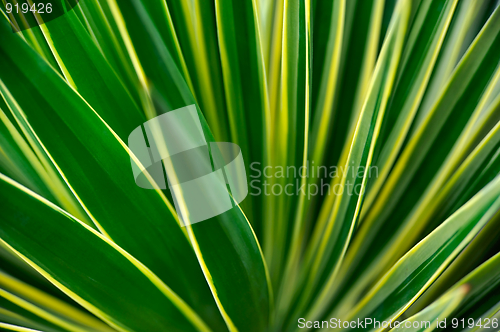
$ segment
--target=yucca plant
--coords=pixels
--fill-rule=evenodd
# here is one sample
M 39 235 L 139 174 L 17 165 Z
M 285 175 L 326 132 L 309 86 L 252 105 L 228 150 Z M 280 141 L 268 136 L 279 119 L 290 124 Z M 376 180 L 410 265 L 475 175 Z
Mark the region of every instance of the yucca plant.
M 54 2 L 64 15 L 44 21 L 44 15 L 28 9 L 38 2 L 2 0 L 0 27 L 0 331 L 298 331 L 302 330 L 417 331 L 500 331 L 500 109 L 500 9 L 496 0 L 90 0 Z M 208 220 L 183 226 L 174 206 L 175 197 L 148 178 L 154 189 L 142 188 L 135 183 L 131 166 L 145 169 L 127 144 L 130 133 L 154 117 L 195 104 L 206 142 L 234 142 L 241 148 L 250 192 L 242 203 Z

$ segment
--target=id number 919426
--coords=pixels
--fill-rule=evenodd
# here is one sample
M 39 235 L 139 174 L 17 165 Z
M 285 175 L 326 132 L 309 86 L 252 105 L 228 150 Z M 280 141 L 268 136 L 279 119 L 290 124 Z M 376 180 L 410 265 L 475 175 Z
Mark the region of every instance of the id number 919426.
M 492 318 L 494 319 L 486 318 L 476 320 L 472 318 L 467 319 L 463 318 L 459 320 L 458 318 L 453 318 L 452 321 L 452 325 L 453 329 L 457 329 L 458 328 L 463 329 L 468 327 L 471 328 L 477 327 L 484 328 L 492 328 L 496 329 L 500 326 L 498 318 Z
M 30 5 L 27 3 L 22 3 L 20 6 L 17 2 L 16 4 L 7 3 L 6 5 L 6 9 L 7 13 L 26 13 L 31 12 L 41 14 L 47 13 L 51 13 L 52 11 L 52 4 L 50 3 L 37 3 L 39 4 L 33 3 L 34 4 Z

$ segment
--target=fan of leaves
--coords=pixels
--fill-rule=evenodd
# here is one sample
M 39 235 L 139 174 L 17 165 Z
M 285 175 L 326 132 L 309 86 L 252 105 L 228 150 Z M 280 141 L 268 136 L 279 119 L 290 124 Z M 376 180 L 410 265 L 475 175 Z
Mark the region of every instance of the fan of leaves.
M 443 328 L 436 323 L 447 317 L 449 330 L 497 331 L 500 315 L 500 176 L 500 11 L 498 1 L 484 0 L 161 0 L 85 0 L 69 5 L 66 14 L 45 24 L 37 13 L 10 13 L 3 6 L 0 24 L 0 329 L 11 331 L 290 331 L 305 329 L 327 330 L 333 322 L 372 319 L 390 325 L 339 326 L 347 330 L 386 330 L 429 331 Z M 157 115 L 191 104 L 196 104 L 207 141 L 232 141 L 241 147 L 248 176 L 260 176 L 241 205 L 201 223 L 181 227 L 168 190 L 146 190 L 135 185 L 130 162 L 137 162 L 125 143 L 132 130 Z M 341 170 L 337 176 L 322 178 L 311 176 L 267 176 L 273 169 L 314 165 Z M 12 33 L 11 22 L 25 28 L 31 14 L 41 25 Z M 287 188 L 288 184 L 298 190 L 293 195 L 269 193 L 269 188 Z M 318 187 L 339 190 L 318 193 Z

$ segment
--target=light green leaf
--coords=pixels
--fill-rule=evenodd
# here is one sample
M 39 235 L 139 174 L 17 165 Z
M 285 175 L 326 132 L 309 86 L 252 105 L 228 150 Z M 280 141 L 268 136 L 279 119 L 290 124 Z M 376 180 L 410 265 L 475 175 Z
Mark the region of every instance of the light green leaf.
M 241 3 L 230 0 L 217 0 L 215 5 L 217 28 L 223 78 L 232 141 L 240 146 L 247 171 L 253 162 L 268 164 L 269 159 L 270 129 L 270 112 L 262 50 L 257 15 L 256 0 Z M 242 208 L 254 227 L 257 234 L 261 234 L 262 222 L 262 207 L 261 196 L 250 196 L 242 203 Z M 248 36 L 244 39 L 239 37 Z M 257 187 L 262 189 L 262 185 Z
M 293 167 L 297 170 L 307 162 L 310 102 L 311 48 L 310 1 L 286 0 L 283 5 L 283 25 L 281 45 L 281 73 L 279 99 L 279 107 L 272 111 L 274 115 L 272 122 L 270 148 L 272 155 L 270 161 L 271 167 Z M 280 195 L 265 195 L 266 222 L 264 228 L 263 245 L 266 259 L 269 265 L 270 273 L 273 284 L 277 286 L 279 278 L 283 275 L 284 267 L 284 255 L 288 241 L 292 237 L 292 246 L 296 245 L 296 239 L 301 227 L 301 218 L 295 218 L 301 215 L 304 204 L 305 194 L 299 191 L 298 196 Z M 306 183 L 305 177 L 298 178 L 281 178 L 271 177 L 268 182 L 270 187 L 277 186 L 283 188 L 290 184 L 295 190 Z M 287 226 L 287 220 L 293 220 L 293 230 Z
M 373 288 L 365 295 L 348 315 L 348 319 L 369 317 L 382 321 L 393 321 L 403 313 L 432 283 L 452 261 L 492 218 L 500 208 L 500 177 L 497 177 L 487 186 L 463 206 L 428 236 L 413 248 L 395 264 Z
M 305 263 L 308 276 L 301 300 L 302 304 L 309 303 L 312 295 L 318 296 L 310 307 L 307 317 L 318 317 L 328 308 L 335 285 L 335 280 L 357 222 L 366 183 L 369 176 L 374 147 L 378 136 L 390 92 L 392 88 L 408 22 L 410 10 L 410 1 L 403 1 L 398 6 L 394 20 L 391 25 L 379 59 L 376 67 L 372 82 L 368 91 L 368 96 L 361 112 L 348 158 L 341 175 L 342 179 L 340 183 L 341 192 L 335 201 L 335 204 L 325 228 L 317 242 L 314 236 Z M 324 284 L 318 287 L 319 280 L 325 280 Z
M 433 310 L 438 310 L 442 304 L 449 302 L 450 304 L 446 309 L 446 313 L 443 312 L 439 313 L 442 322 L 447 317 L 449 317 L 446 323 L 448 327 L 459 328 L 466 326 L 470 326 L 470 319 L 474 320 L 474 316 L 466 316 L 464 322 L 459 318 L 461 313 L 466 313 L 468 309 L 472 308 L 490 294 L 494 294 L 493 290 L 500 284 L 500 254 L 498 254 L 488 260 L 459 281 L 437 300 L 420 313 L 415 315 L 411 320 L 423 320 L 424 313 L 432 314 Z M 482 325 L 486 325 L 485 318 L 489 318 L 489 325 L 493 328 L 491 319 L 497 312 L 500 308 L 499 306 L 495 306 L 486 312 L 480 317 L 481 323 L 474 321 L 475 328 L 467 328 L 466 331 L 479 330 Z M 436 328 L 435 324 L 429 331 Z M 487 305 L 487 301 L 483 304 Z M 477 309 L 481 309 L 479 305 Z
M 365 213 L 365 219 L 362 223 L 346 260 L 345 267 L 341 273 L 341 279 L 353 285 L 342 301 L 338 303 L 338 308 L 350 308 L 363 291 L 378 278 L 415 243 L 425 223 L 419 224 L 417 219 L 413 219 L 416 228 L 410 232 L 408 238 L 396 236 L 406 223 L 400 222 L 410 215 L 419 196 L 432 202 L 434 195 L 422 196 L 435 176 L 459 137 L 473 113 L 498 65 L 498 51 L 500 37 L 499 10 L 497 9 L 469 49 L 452 75 L 426 121 L 419 129 L 419 135 L 411 138 L 403 150 L 371 209 Z M 448 172 L 456 171 L 456 163 Z M 392 245 L 396 241 L 402 246 Z M 370 274 L 362 273 L 369 270 Z
M 0 331 L 11 331 L 16 329 L 25 328 L 36 329 L 36 331 L 53 332 L 58 332 L 62 331 L 62 330 L 40 323 L 28 318 L 30 314 L 23 313 L 23 315 L 18 314 L 14 312 L 1 308 L 0 309 L 0 324 L 3 324 L 4 327 L 0 327 Z
M 416 20 L 423 23 L 412 27 L 409 33 L 408 40 L 405 45 L 403 57 L 398 73 L 397 83 L 391 97 L 390 104 L 384 124 L 387 130 L 383 131 L 377 146 L 381 150 L 374 164 L 379 171 L 378 177 L 370 180 L 373 184 L 368 190 L 364 211 L 368 210 L 375 200 L 391 169 L 398 155 L 418 109 L 440 51 L 458 2 L 453 0 L 445 1 L 425 1 L 431 3 L 428 11 L 419 11 Z M 448 63 L 453 61 L 451 55 L 441 61 Z M 439 11 L 434 8 L 444 6 L 443 10 Z M 418 42 L 422 40 L 426 42 Z M 441 75 L 446 77 L 444 73 Z
M 0 296 L 14 304 L 51 323 L 59 326 L 64 329 L 79 331 L 115 331 L 108 326 L 87 313 L 76 308 L 61 300 L 35 288 L 1 271 L 0 272 Z
M 194 0 L 190 1 L 164 0 L 172 17 L 173 25 L 177 35 L 189 73 L 193 80 L 193 93 L 200 108 L 205 116 L 215 138 L 219 141 L 229 141 L 235 133 L 229 130 L 229 121 L 224 100 L 224 87 L 217 40 L 217 31 L 215 13 L 215 5 L 213 1 Z
M 332 165 L 339 167 L 346 164 L 361 109 L 366 98 L 368 89 L 373 76 L 375 64 L 379 55 L 379 45 L 383 43 L 381 39 L 381 32 L 385 1 L 346 1 L 345 15 L 341 50 L 340 67 L 338 77 L 337 89 L 331 93 L 335 94 L 334 104 L 335 116 L 330 141 L 326 150 L 330 152 L 324 155 L 323 165 L 327 166 Z M 337 196 L 332 194 L 327 196 L 321 206 L 315 231 L 317 237 L 322 233 L 333 209 L 335 200 Z M 330 183 L 330 187 L 334 187 L 340 183 L 342 176 L 334 176 Z M 316 243 L 317 239 L 310 241 Z
M 426 331 L 429 332 L 435 330 L 438 326 L 439 321 L 449 316 L 459 305 L 466 295 L 469 289 L 467 285 L 455 289 L 453 292 L 450 292 L 440 298 L 434 303 L 417 314 L 399 323 L 400 324 L 389 331 L 393 332 L 395 331 L 412 332 L 422 332 Z M 398 324 L 396 321 L 394 327 Z
M 9 331 L 28 332 L 43 332 L 41 331 L 32 329 L 20 326 L 12 325 L 13 324 L 0 323 L 0 329 L 4 330 L 5 331 Z

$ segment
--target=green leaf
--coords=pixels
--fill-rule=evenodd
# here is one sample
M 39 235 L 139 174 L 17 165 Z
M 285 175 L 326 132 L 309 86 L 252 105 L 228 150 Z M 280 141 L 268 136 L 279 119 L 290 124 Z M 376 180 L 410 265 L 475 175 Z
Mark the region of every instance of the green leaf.
M 193 80 L 193 93 L 200 108 L 205 116 L 213 134 L 219 141 L 229 141 L 235 133 L 230 130 L 224 95 L 224 88 L 221 63 L 217 41 L 217 31 L 215 13 L 215 4 L 211 1 L 186 1 L 166 0 L 167 7 L 172 16 L 173 25 L 178 37 L 179 43 L 183 53 L 189 73 Z
M 410 1 L 403 1 L 396 10 L 397 13 L 389 29 L 388 36 L 382 49 L 368 93 L 368 97 L 361 111 L 348 158 L 341 174 L 342 178 L 340 184 L 342 191 L 335 201 L 334 207 L 324 230 L 318 240 L 313 236 L 312 242 L 306 257 L 305 270 L 308 276 L 301 299 L 302 305 L 310 302 L 314 294 L 316 297 L 306 317 L 313 318 L 319 317 L 324 311 L 328 309 L 335 285 L 335 280 L 353 233 L 361 206 L 366 183 L 370 173 L 371 160 L 390 92 L 392 88 L 408 22 L 410 10 Z M 323 285 L 317 286 L 320 280 L 325 281 Z
M 431 110 L 434 104 L 439 97 L 449 78 L 459 61 L 479 30 L 475 30 L 473 26 L 482 15 L 487 4 L 485 1 L 468 0 L 466 1 L 459 1 L 442 47 L 441 46 L 440 54 L 433 69 L 433 73 L 421 103 L 420 109 L 414 120 L 413 130 L 419 126 Z
M 75 10 L 71 10 L 59 19 L 48 22 L 42 26 L 42 30 L 53 53 L 57 55 L 59 65 L 66 80 L 104 120 L 123 141 L 127 140 L 128 135 L 140 124 L 146 121 L 146 117 L 134 100 L 120 79 L 115 73 L 76 15 Z
M 480 317 L 482 323 L 477 324 L 474 328 L 469 328 L 463 331 L 470 332 L 494 332 L 500 325 L 500 302 L 499 302 L 489 309 L 484 315 Z
M 398 261 L 370 291 L 365 295 L 348 315 L 348 319 L 369 317 L 382 321 L 393 321 L 403 313 L 432 283 L 452 261 L 492 218 L 500 208 L 500 177 L 497 177 L 488 185 L 442 224 Z
M 4 331 L 9 331 L 28 332 L 43 332 L 41 331 L 32 329 L 20 326 L 12 325 L 13 324 L 0 323 L 0 329 Z
M 62 330 L 49 326 L 28 318 L 26 318 L 30 316 L 29 312 L 26 317 L 24 312 L 23 315 L 1 308 L 0 309 L 0 331 L 15 331 L 24 328 L 36 329 L 36 331 L 53 332 L 58 332 Z
M 367 91 L 373 76 L 374 67 L 379 55 L 379 45 L 383 43 L 380 35 L 384 11 L 385 1 L 346 1 L 345 15 L 341 50 L 340 68 L 337 79 L 337 89 L 331 93 L 335 93 L 334 108 L 335 116 L 330 141 L 326 150 L 330 152 L 324 155 L 324 166 L 334 165 L 338 167 L 345 165 L 350 151 L 350 146 L 363 104 L 367 96 Z M 321 234 L 333 208 L 336 195 L 328 195 L 324 200 L 319 212 L 316 230 L 317 234 Z M 339 184 L 342 176 L 334 176 L 330 184 L 331 188 Z M 310 242 L 317 242 L 315 239 Z
M 137 258 L 166 283 L 210 324 L 217 328 L 223 325 L 210 291 L 185 233 L 179 228 L 173 208 L 161 192 L 154 190 L 145 190 L 137 186 L 132 175 L 129 150 L 117 135 L 85 101 L 27 45 L 13 33 L 1 33 L 0 60 L 8 65 L 0 71 L 0 79 L 20 106 L 26 117 L 20 113 L 14 114 L 18 119 L 28 124 L 79 202 L 100 231 Z M 25 83 L 21 85 L 15 84 L 22 76 Z
M 134 70 L 133 65 L 129 57 L 127 57 L 126 47 L 123 41 L 119 36 L 118 28 L 115 23 L 111 18 L 110 10 L 106 2 L 99 2 L 96 0 L 87 0 L 85 1 L 80 1 L 77 6 L 81 9 L 84 14 L 92 39 L 102 54 L 126 87 L 136 103 L 140 103 L 140 97 L 138 92 L 139 82 Z
M 259 34 L 255 0 L 242 3 L 231 0 L 223 0 L 215 2 L 215 10 L 225 95 L 231 132 L 232 141 L 240 146 L 247 171 L 253 162 L 268 164 L 269 157 L 270 131 L 270 112 L 262 50 Z M 261 196 L 251 196 L 243 202 L 242 207 L 254 227 L 257 234 L 261 233 L 262 223 L 262 207 Z M 248 38 L 239 38 L 244 35 Z M 262 185 L 257 187 L 262 189 Z
M 405 44 L 404 53 L 399 70 L 395 88 L 392 94 L 384 124 L 387 129 L 382 132 L 380 139 L 377 143 L 377 148 L 383 147 L 374 164 L 379 171 L 378 178 L 372 179 L 373 185 L 369 187 L 364 211 L 368 211 L 376 198 L 381 187 L 384 183 L 403 144 L 418 109 L 440 51 L 458 2 L 453 0 L 428 2 L 432 4 L 428 11 L 419 11 L 416 20 L 422 23 L 414 25 L 409 32 L 408 40 Z M 441 59 L 448 64 L 452 59 Z M 444 5 L 443 10 L 439 11 L 435 9 Z
M 265 0 L 255 0 L 257 11 L 259 26 L 259 32 L 265 68 L 265 72 L 268 73 L 269 69 L 270 54 L 271 44 L 271 40 L 273 32 L 273 26 L 275 23 L 274 19 L 276 8 L 280 3 L 280 1 L 273 2 Z
M 0 160 L 0 168 L 3 173 L 8 175 L 12 178 L 52 201 L 53 197 L 41 179 L 46 173 L 37 174 L 37 170 L 42 171 L 41 166 L 34 153 L 29 148 L 28 144 L 14 126 L 0 107 L 0 153 L 2 157 Z M 28 155 L 26 157 L 23 151 Z M 25 149 L 21 148 L 22 145 Z
M 0 80 L 0 94 L 3 98 L 2 102 L 5 106 L 6 113 L 0 108 L 0 119 L 4 132 L 0 148 L 5 151 L 2 161 L 9 172 L 22 179 L 36 188 L 47 198 L 56 202 L 62 207 L 79 218 L 86 223 L 90 225 L 92 224 L 90 220 L 85 214 L 66 186 L 47 155 L 30 130 L 25 126 L 23 122 L 19 121 L 13 116 L 13 112 L 22 112 L 19 108 L 19 106 L 5 88 L 4 84 Z M 15 123 L 11 122 L 10 118 L 14 119 Z M 30 166 L 26 165 L 26 161 L 30 163 Z M 37 175 L 40 181 L 35 180 Z
M 479 263 L 488 258 L 500 233 L 500 216 L 498 213 L 480 232 L 473 240 L 459 255 L 437 280 L 431 286 L 412 306 L 406 313 L 412 315 L 418 312 L 429 305 L 475 268 L 477 267 Z
M 307 145 L 304 151 L 305 158 L 301 166 L 306 169 L 315 163 L 321 166 L 334 119 L 334 99 L 340 60 L 340 47 L 344 30 L 345 1 L 337 1 L 333 3 L 325 2 L 313 3 L 313 8 L 308 10 L 314 12 L 309 14 L 312 22 L 307 22 L 308 26 L 314 23 L 313 27 L 306 30 L 308 43 L 307 48 L 309 65 L 306 95 L 308 100 L 312 101 L 305 107 L 310 107 L 311 115 L 307 114 L 307 124 L 311 129 L 305 132 Z M 310 195 L 301 194 L 298 201 L 298 206 L 293 217 L 294 223 L 289 251 L 278 296 L 278 303 L 277 316 L 285 315 L 292 300 L 296 294 L 292 290 L 296 281 L 301 255 L 305 242 L 308 227 L 307 222 L 311 212 L 317 202 L 313 194 L 312 200 Z M 293 185 L 304 186 L 309 190 L 314 186 L 318 187 L 317 179 L 307 179 Z M 312 54 L 319 55 L 314 63 L 310 58 Z M 319 78 L 316 72 L 322 73 L 324 68 L 324 73 Z M 320 45 L 318 50 L 313 48 L 316 44 Z M 317 83 L 319 88 L 315 89 Z M 312 118 L 312 124 L 309 123 Z
M 0 176 L 2 219 L 2 227 L 0 231 L 0 241 L 7 245 L 45 277 L 85 308 L 117 329 L 123 331 L 137 331 L 144 330 L 159 331 L 165 328 L 174 331 L 210 330 L 193 310 L 176 294 L 140 262 L 111 241 L 46 200 L 2 175 Z
M 23 13 L 22 10 L 18 11 L 17 10 L 10 13 L 2 12 L 3 16 L 8 22 L 12 22 L 14 27 L 15 26 L 25 29 L 18 32 L 17 33 L 22 39 L 36 51 L 54 68 L 58 68 L 56 60 L 50 50 L 46 42 L 40 27 L 36 26 L 30 27 L 28 21 L 33 22 L 33 17 L 29 17 L 33 14 L 31 12 Z M 4 0 L 2 4 L 7 4 Z
M 89 331 L 112 331 L 114 330 L 94 317 L 78 309 L 73 306 L 31 286 L 7 274 L 0 271 L 0 296 L 6 300 L 43 319 L 64 329 L 70 330 Z M 23 313 L 22 317 L 27 317 Z
M 381 35 L 381 30 L 385 1 L 368 1 L 356 0 L 346 2 L 344 25 L 341 49 L 340 69 L 334 105 L 336 112 L 333 134 L 328 151 L 332 151 L 326 157 L 325 165 L 344 165 L 349 151 L 349 147 L 364 103 L 370 86 L 379 53 L 379 46 L 382 42 Z M 333 207 L 331 201 L 325 208 L 329 210 Z
M 323 1 L 319 1 L 315 9 L 315 15 L 313 41 L 313 51 L 316 56 L 313 63 L 313 88 L 311 97 L 312 103 L 312 124 L 310 136 L 310 143 L 313 148 L 310 154 L 316 165 L 322 165 L 325 158 L 326 148 L 330 138 L 336 110 L 334 106 L 335 95 L 334 91 L 338 88 L 339 81 L 337 78 L 339 71 L 343 37 L 345 20 L 345 1 L 335 1 L 331 2 Z
M 365 213 L 365 218 L 352 245 L 352 249 L 346 259 L 345 267 L 341 273 L 341 279 L 353 285 L 342 301 L 338 303 L 338 308 L 350 308 L 365 289 L 391 267 L 418 239 L 425 223 L 419 224 L 418 219 L 413 219 L 413 208 L 420 198 L 431 201 L 436 197 L 424 194 L 448 156 L 451 149 L 466 126 L 491 78 L 497 69 L 500 37 L 499 10 L 497 9 L 462 59 L 447 83 L 427 119 L 418 130 L 418 135 L 414 135 L 407 143 L 371 209 Z M 409 228 L 405 228 L 408 237 L 398 237 L 409 219 L 416 228 L 408 233 Z M 456 163 L 447 173 L 455 171 L 458 166 Z M 440 224 L 441 220 L 434 221 L 434 225 Z M 369 270 L 370 274 L 362 273 Z
M 270 310 L 271 293 L 266 269 L 261 250 L 251 226 L 240 208 L 237 206 L 227 212 L 203 222 L 188 226 L 185 229 L 219 310 L 229 330 L 260 331 L 268 325 Z M 128 42 L 128 52 L 137 64 L 136 72 L 143 77 L 143 87 L 151 84 L 154 93 L 152 98 L 160 112 L 167 111 L 192 104 L 194 98 L 172 59 L 169 51 L 161 41 L 159 33 L 149 20 L 143 4 L 134 0 L 127 4 L 110 2 L 114 17 L 121 30 L 121 36 Z M 215 140 L 198 108 L 206 140 L 211 143 Z M 144 24 L 132 30 L 127 30 L 123 21 L 140 21 Z M 152 56 L 158 56 L 162 61 L 153 61 Z M 145 84 L 146 78 L 152 83 Z
M 300 190 L 307 182 L 306 177 L 299 174 L 307 162 L 310 113 L 311 60 L 311 2 L 307 1 L 285 1 L 283 5 L 283 21 L 281 59 L 281 70 L 279 106 L 275 111 L 271 129 L 270 151 L 275 151 L 270 158 L 270 164 L 277 169 L 287 170 L 291 165 L 297 171 L 296 178 L 292 177 L 279 178 L 274 176 L 269 179 L 269 188 L 287 188 L 291 186 L 293 190 L 297 190 L 297 196 L 284 194 L 280 195 L 266 195 L 265 205 L 267 221 L 264 229 L 263 244 L 267 261 L 269 265 L 272 282 L 277 287 L 282 276 L 287 276 L 280 286 L 286 286 L 289 282 L 286 278 L 291 277 L 289 267 L 285 265 L 285 253 L 290 242 L 290 258 L 297 258 L 297 254 L 300 249 L 300 238 L 304 224 L 302 217 L 304 213 L 306 196 L 305 192 Z M 288 297 L 290 293 L 286 294 L 283 287 L 277 297 Z M 282 324 L 281 317 L 276 320 L 276 329 Z M 287 227 L 288 220 L 293 220 L 293 227 Z M 286 311 L 278 306 L 278 315 Z M 279 299 L 279 305 L 288 302 Z
M 71 323 L 54 315 L 27 302 L 20 298 L 1 289 L 0 290 L 0 322 L 25 326 L 35 328 L 49 332 L 55 332 L 73 330 L 80 332 L 86 331 L 82 327 Z M 96 330 L 88 327 L 90 331 L 95 332 Z
M 454 290 L 455 291 L 449 292 L 437 301 L 417 314 L 399 323 L 395 322 L 393 326 L 399 326 L 389 330 L 392 332 L 396 331 L 411 332 L 417 332 L 432 331 L 436 329 L 439 321 L 448 316 L 457 308 L 466 295 L 469 289 L 469 287 L 465 285 Z
M 422 316 L 426 313 L 432 314 L 431 312 L 447 302 L 451 303 L 446 309 L 447 313 L 440 313 L 441 320 L 446 317 L 449 317 L 447 325 L 453 327 L 453 322 L 459 322 L 455 324 L 462 328 L 462 324 L 469 326 L 469 318 L 476 318 L 466 311 L 474 307 L 479 301 L 483 302 L 485 297 L 492 293 L 491 291 L 497 287 L 500 283 L 500 254 L 498 254 L 488 260 L 459 281 L 437 300 L 419 314 L 413 316 L 412 320 L 424 320 Z M 491 317 L 500 309 L 497 305 L 485 312 L 480 318 L 484 325 L 484 318 Z M 460 313 L 467 313 L 471 316 L 465 316 L 466 323 L 462 323 L 460 318 Z M 475 330 L 479 330 L 481 323 L 474 328 L 468 328 L 467 331 Z M 481 304 L 476 310 L 481 308 Z M 487 301 L 483 304 L 487 305 Z M 490 318 L 490 326 L 492 325 Z

